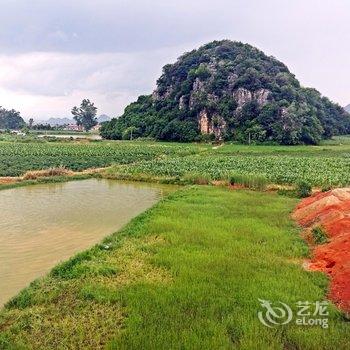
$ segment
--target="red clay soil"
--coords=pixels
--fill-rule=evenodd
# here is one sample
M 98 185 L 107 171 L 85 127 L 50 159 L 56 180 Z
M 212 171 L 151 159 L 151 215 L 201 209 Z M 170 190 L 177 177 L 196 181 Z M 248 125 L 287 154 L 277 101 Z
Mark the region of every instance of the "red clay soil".
M 321 226 L 327 234 L 329 241 L 321 245 L 314 245 L 312 258 L 309 265 L 309 269 L 327 273 L 330 278 L 329 298 L 335 302 L 343 311 L 350 312 L 350 188 L 342 188 L 316 194 L 301 201 L 292 215 L 295 220 L 309 232 L 315 227 Z

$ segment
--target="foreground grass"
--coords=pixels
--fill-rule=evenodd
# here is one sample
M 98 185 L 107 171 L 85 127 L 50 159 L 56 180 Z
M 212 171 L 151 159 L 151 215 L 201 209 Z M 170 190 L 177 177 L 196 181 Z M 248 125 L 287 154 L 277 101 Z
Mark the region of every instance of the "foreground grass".
M 245 191 L 230 191 L 226 189 L 201 186 L 183 189 L 132 221 L 123 231 L 108 238 L 101 244 L 56 267 L 49 276 L 34 283 L 11 301 L 0 315 L 0 349 L 9 349 L 230 349 L 347 349 L 349 345 L 349 325 L 335 308 L 330 308 L 329 329 L 291 324 L 271 329 L 258 322 L 259 298 L 288 303 L 294 308 L 296 301 L 316 301 L 325 299 L 327 280 L 322 274 L 305 272 L 300 265 L 307 250 L 289 216 L 296 200 L 271 194 Z

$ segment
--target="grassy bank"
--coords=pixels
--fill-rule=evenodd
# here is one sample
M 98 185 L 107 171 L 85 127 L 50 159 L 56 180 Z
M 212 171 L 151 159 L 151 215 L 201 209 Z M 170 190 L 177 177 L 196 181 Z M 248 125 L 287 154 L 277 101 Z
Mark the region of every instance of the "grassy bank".
M 98 174 L 87 174 L 81 173 L 83 174 L 78 174 L 67 176 L 59 176 L 41 177 L 31 180 L 20 180 L 13 182 L 0 184 L 0 191 L 3 190 L 32 185 L 48 183 L 57 183 L 71 181 L 82 180 L 98 176 Z
M 180 190 L 131 222 L 123 231 L 108 238 L 101 244 L 56 267 L 49 276 L 34 283 L 9 303 L 0 315 L 0 349 L 75 349 L 86 348 L 97 349 L 106 347 L 110 349 L 214 349 L 348 349 L 349 325 L 334 308 L 330 308 L 329 329 L 290 324 L 270 329 L 258 322 L 257 313 L 260 308 L 258 298 L 288 303 L 294 310 L 296 301 L 316 301 L 325 299 L 327 281 L 324 275 L 304 271 L 301 266 L 302 259 L 307 253 L 307 248 L 300 238 L 298 230 L 290 220 L 289 213 L 296 204 L 296 200 L 272 194 L 202 186 Z

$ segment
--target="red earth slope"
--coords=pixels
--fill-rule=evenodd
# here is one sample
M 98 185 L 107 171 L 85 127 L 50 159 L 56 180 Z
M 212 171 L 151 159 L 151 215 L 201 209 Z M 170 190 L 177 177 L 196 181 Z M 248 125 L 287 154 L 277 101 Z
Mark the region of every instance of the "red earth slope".
M 347 312 L 350 312 L 350 188 L 342 188 L 316 194 L 301 201 L 294 212 L 293 217 L 300 225 L 310 232 L 314 227 L 321 226 L 328 235 L 329 241 L 324 244 L 314 246 L 313 255 L 309 267 L 312 270 L 322 271 L 328 274 L 331 282 L 329 296 L 340 308 Z

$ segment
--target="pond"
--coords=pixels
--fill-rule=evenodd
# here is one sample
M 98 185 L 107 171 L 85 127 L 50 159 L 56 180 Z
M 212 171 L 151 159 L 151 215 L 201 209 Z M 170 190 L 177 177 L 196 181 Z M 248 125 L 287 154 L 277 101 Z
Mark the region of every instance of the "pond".
M 0 307 L 7 301 L 33 280 L 45 274 L 59 262 L 67 259 L 76 253 L 85 250 L 120 228 L 133 218 L 157 202 L 169 188 L 165 186 L 117 182 L 112 180 L 104 180 L 90 179 L 63 183 L 35 185 L 0 191 Z

